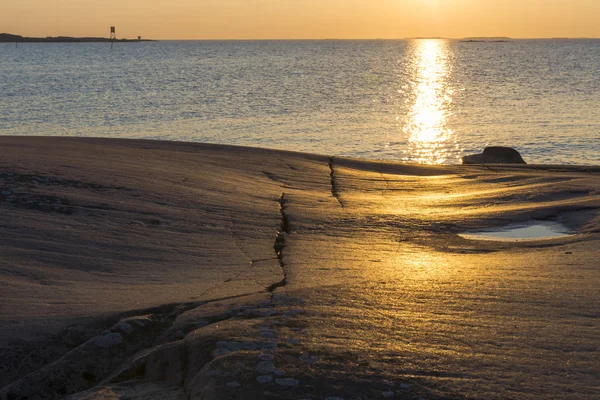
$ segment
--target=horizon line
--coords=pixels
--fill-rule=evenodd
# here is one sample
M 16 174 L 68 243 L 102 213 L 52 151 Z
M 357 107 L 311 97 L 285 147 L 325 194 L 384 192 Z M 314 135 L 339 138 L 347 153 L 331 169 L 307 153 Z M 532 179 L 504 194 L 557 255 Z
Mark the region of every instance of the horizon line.
M 152 40 L 161 41 L 246 41 L 311 41 L 309 40 L 320 41 L 328 40 L 331 41 L 354 41 L 361 40 L 368 41 L 379 40 L 383 41 L 388 40 L 600 40 L 600 37 L 498 37 L 494 36 L 486 37 L 483 36 L 479 37 L 428 37 L 425 36 L 421 37 L 382 38 L 191 38 L 162 39 L 158 38 Z
M 454 37 L 432 36 L 389 37 L 351 38 L 338 38 L 334 37 L 316 38 L 304 38 L 300 37 L 294 38 L 198 38 L 174 38 L 166 39 L 146 37 L 142 35 L 141 37 L 148 40 L 161 41 L 283 41 L 287 40 L 292 41 L 326 40 L 337 41 L 378 40 L 422 40 L 426 39 L 437 40 L 548 40 L 552 39 L 557 40 L 591 40 L 600 39 L 600 36 L 596 37 L 578 36 L 550 36 L 528 37 L 494 36 L 476 36 Z M 0 32 L 0 36 L 2 34 L 21 36 L 25 38 L 57 38 L 61 37 L 70 38 L 106 38 L 102 36 L 71 36 L 67 35 L 47 36 L 28 36 L 17 34 L 13 34 L 6 32 Z M 118 39 L 127 39 L 125 36 Z

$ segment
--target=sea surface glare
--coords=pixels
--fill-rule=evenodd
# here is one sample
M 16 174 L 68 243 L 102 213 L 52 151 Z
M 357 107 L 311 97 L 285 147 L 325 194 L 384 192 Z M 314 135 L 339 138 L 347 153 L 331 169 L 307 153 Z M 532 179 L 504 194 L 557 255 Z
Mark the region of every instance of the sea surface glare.
M 505 145 L 517 148 L 529 163 L 600 164 L 600 40 L 522 40 L 503 42 L 464 42 L 456 40 L 400 40 L 348 41 L 329 40 L 323 41 L 203 41 L 116 43 L 112 51 L 109 43 L 0 44 L 0 134 L 142 138 L 245 145 L 336 155 L 427 163 L 459 163 L 462 155 L 481 151 L 486 145 Z

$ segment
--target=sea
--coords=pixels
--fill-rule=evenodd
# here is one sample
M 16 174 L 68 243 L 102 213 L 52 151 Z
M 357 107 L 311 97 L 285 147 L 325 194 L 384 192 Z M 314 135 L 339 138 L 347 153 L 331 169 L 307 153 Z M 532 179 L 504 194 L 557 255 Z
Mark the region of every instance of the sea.
M 600 165 L 600 40 L 586 39 L 518 40 L 473 40 L 414 39 L 408 40 L 236 41 L 173 41 L 114 43 L 59 43 L 0 43 L 0 135 L 134 138 L 243 145 L 342 156 L 433 164 L 455 164 L 466 154 L 477 153 L 492 145 L 515 147 L 529 163 Z

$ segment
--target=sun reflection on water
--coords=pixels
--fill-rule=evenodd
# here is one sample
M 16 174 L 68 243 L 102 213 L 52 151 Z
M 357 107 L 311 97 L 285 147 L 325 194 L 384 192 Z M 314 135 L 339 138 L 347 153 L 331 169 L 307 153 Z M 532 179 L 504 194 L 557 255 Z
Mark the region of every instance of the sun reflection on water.
M 407 120 L 403 128 L 408 138 L 408 145 L 411 156 L 411 161 L 428 164 L 442 164 L 454 161 L 457 146 L 455 134 L 447 125 L 448 118 L 451 114 L 450 108 L 453 92 L 449 85 L 449 76 L 451 72 L 450 51 L 448 41 L 438 40 L 420 40 L 414 43 L 414 70 L 411 82 L 411 88 L 412 96 L 408 99 L 411 103 Z

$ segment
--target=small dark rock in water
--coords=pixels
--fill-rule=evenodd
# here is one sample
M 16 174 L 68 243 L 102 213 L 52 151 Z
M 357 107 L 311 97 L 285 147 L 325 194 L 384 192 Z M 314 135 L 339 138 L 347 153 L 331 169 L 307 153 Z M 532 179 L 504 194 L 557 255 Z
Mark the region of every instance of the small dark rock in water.
M 526 164 L 518 151 L 509 147 L 493 146 L 495 147 L 486 147 L 483 152 L 480 154 L 469 155 L 462 157 L 462 163 L 465 164 Z

